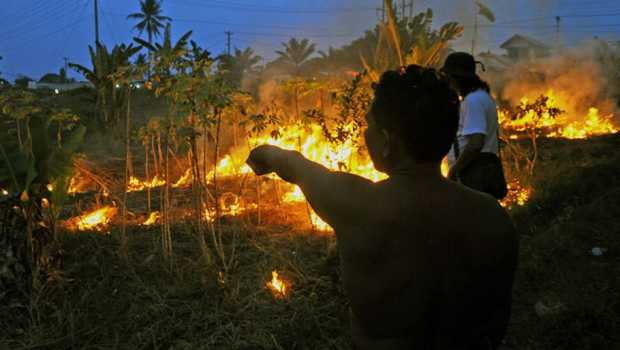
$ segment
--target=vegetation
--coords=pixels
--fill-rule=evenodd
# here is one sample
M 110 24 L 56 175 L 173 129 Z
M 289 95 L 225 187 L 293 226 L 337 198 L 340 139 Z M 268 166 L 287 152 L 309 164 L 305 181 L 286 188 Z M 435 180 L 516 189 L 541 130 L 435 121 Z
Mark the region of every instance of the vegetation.
M 59 284 L 51 284 L 28 306 L 2 304 L 0 342 L 12 348 L 41 346 L 52 349 L 73 347 L 99 349 L 112 347 L 193 348 L 237 349 L 242 348 L 323 348 L 350 349 L 346 295 L 342 292 L 338 263 L 329 253 L 335 237 L 295 229 L 297 222 L 285 227 L 257 228 L 239 221 L 224 225 L 224 244 L 237 246 L 236 263 L 222 283 L 217 270 L 204 264 L 189 223 L 173 227 L 175 248 L 173 269 L 161 258 L 162 251 L 151 244 L 153 236 L 160 237 L 158 228 L 130 228 L 128 260 L 120 256 L 116 229 L 108 236 L 87 234 L 67 236 L 65 240 L 67 280 Z M 610 349 L 618 346 L 618 302 L 614 292 L 620 285 L 616 253 L 620 248 L 617 238 L 619 208 L 617 149 L 620 139 L 615 136 L 580 142 L 546 140 L 540 144 L 545 153 L 535 179 L 538 191 L 530 204 L 513 214 L 522 237 L 521 256 L 514 292 L 513 316 L 507 339 L 508 349 Z M 272 270 L 277 270 L 291 284 L 289 297 L 275 298 L 265 286 Z M 263 215 L 281 223 L 287 221 L 283 214 L 267 212 Z M 597 257 L 590 252 L 594 246 L 605 249 L 603 256 Z M 536 304 L 547 306 L 538 315 Z
M 218 168 L 223 154 L 231 149 L 252 148 L 251 138 L 266 135 L 278 141 L 288 129 L 308 131 L 319 128 L 330 146 L 350 145 L 353 153 L 364 153 L 361 138 L 365 115 L 372 98 L 371 84 L 383 70 L 413 63 L 436 66 L 444 56 L 450 42 L 461 35 L 464 28 L 453 22 L 434 29 L 431 9 L 412 18 L 395 18 L 392 1 L 386 0 L 387 21 L 346 46 L 316 54 L 316 46 L 307 39 L 291 38 L 278 52 L 278 59 L 260 68 L 260 59 L 250 47 L 217 58 L 191 39 L 191 31 L 174 40 L 169 17 L 162 16 L 161 1 L 142 0 L 140 12 L 127 17 L 139 20 L 134 29 L 148 34 L 148 40 L 133 39 L 139 46 L 119 44 L 110 51 L 101 43 L 90 49 L 91 67 L 70 64 L 96 88 L 58 94 L 28 91 L 18 87 L 0 90 L 2 137 L 0 144 L 0 184 L 10 195 L 0 194 L 0 313 L 0 344 L 9 348 L 201 348 L 350 349 L 347 300 L 342 290 L 334 235 L 317 233 L 302 210 L 287 212 L 263 205 L 261 194 L 273 191 L 280 202 L 279 183 L 244 175 L 232 184 L 221 178 Z M 511 211 L 523 240 L 515 290 L 514 313 L 506 345 L 516 349 L 612 348 L 620 345 L 618 328 L 619 310 L 614 291 L 619 290 L 617 258 L 620 205 L 618 135 L 577 142 L 540 138 L 536 126 L 529 128 L 529 140 L 510 141 L 512 173 L 526 178 L 535 190 L 528 204 Z M 122 209 L 122 222 L 105 235 L 93 233 L 73 234 L 58 229 L 58 221 L 87 207 L 99 207 L 106 203 Z M 101 173 L 92 174 L 97 187 L 90 195 L 65 196 L 73 167 L 82 168 L 86 158 L 97 160 Z M 537 121 L 562 112 L 549 106 L 544 98 L 519 106 L 511 115 Z M 224 208 L 228 197 L 242 201 L 244 196 L 256 196 L 255 206 L 240 215 L 226 215 Z M 286 296 L 271 294 L 266 284 L 275 269 L 290 285 Z M 127 190 L 133 178 L 144 177 L 145 183 L 165 180 L 164 184 L 146 187 L 146 193 L 131 194 Z M 141 214 L 133 208 L 160 214 L 156 225 L 140 225 Z M 182 176 L 191 179 L 188 189 L 175 189 L 173 180 Z M 260 88 L 244 92 L 243 79 L 253 80 Z M 87 125 L 98 125 L 88 131 L 89 144 L 83 144 Z M 601 247 L 602 256 L 592 256 L 593 247 Z M 46 80 L 65 77 L 66 73 L 49 75 Z M 350 164 L 338 163 L 340 170 L 350 171 Z M 186 219 L 177 218 L 182 205 Z M 78 151 L 87 155 L 78 162 L 76 156 Z M 137 53 L 146 47 L 149 58 Z M 300 136 L 295 147 L 303 148 Z

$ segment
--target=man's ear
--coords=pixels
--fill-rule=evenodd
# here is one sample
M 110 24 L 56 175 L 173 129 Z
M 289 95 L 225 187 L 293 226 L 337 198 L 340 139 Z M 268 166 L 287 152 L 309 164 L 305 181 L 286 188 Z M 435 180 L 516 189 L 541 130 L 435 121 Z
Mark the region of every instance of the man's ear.
M 391 144 L 391 138 L 387 130 L 383 129 L 381 133 L 383 137 L 382 138 L 383 145 L 382 150 L 382 156 L 387 159 L 390 155 L 392 153 Z

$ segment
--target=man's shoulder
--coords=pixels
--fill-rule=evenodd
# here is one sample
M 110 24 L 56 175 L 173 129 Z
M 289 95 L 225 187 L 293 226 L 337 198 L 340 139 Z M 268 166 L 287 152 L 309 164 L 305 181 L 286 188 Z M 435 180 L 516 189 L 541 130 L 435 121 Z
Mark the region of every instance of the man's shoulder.
M 482 90 L 476 90 L 466 96 L 463 102 L 466 104 L 482 104 L 486 105 L 490 103 L 494 103 L 494 102 L 491 96 L 486 91 Z

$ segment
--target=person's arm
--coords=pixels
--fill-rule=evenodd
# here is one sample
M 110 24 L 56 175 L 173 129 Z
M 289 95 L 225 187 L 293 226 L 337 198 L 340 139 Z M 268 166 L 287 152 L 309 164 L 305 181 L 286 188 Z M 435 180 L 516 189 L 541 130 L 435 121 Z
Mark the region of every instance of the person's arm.
M 251 152 L 247 162 L 257 175 L 264 175 L 274 172 L 284 180 L 299 186 L 311 205 L 318 215 L 335 228 L 339 222 L 351 220 L 362 210 L 362 206 L 369 201 L 364 200 L 372 184 L 369 180 L 350 174 L 333 172 L 321 165 L 304 158 L 299 152 L 286 150 L 273 146 L 259 146 Z
M 485 135 L 478 133 L 467 136 L 468 140 L 467 144 L 465 148 L 456 162 L 450 170 L 448 177 L 453 180 L 457 179 L 459 173 L 469 165 L 480 153 L 484 145 L 485 139 Z

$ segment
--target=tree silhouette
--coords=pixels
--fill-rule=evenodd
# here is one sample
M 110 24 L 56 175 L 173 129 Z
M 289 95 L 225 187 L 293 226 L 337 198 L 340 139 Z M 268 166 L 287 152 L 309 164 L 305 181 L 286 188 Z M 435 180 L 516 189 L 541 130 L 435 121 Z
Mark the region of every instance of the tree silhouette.
M 316 45 L 307 39 L 299 40 L 295 38 L 291 38 L 288 42 L 282 44 L 285 50 L 277 50 L 276 52 L 281 60 L 293 67 L 295 76 L 301 75 L 301 70 L 303 66 L 316 51 Z

